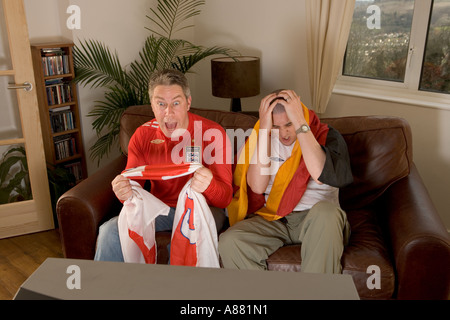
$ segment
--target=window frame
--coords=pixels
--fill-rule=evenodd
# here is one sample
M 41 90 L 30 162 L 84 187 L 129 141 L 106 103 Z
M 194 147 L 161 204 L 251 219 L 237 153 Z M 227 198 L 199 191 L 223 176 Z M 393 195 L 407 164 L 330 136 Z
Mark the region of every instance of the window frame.
M 433 0 L 415 0 L 408 55 L 406 66 L 404 82 L 400 82 L 343 75 L 343 64 L 332 93 L 336 94 L 347 95 L 412 105 L 435 108 L 439 109 L 450 110 L 450 94 L 420 90 L 420 84 L 430 19 L 431 19 Z M 427 11 L 429 14 L 422 14 Z

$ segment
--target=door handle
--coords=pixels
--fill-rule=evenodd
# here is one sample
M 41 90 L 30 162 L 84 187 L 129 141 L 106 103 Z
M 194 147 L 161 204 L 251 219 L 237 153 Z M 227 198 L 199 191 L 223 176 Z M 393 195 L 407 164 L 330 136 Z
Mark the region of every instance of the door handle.
M 7 89 L 12 90 L 24 89 L 24 90 L 28 92 L 32 90 L 33 89 L 33 85 L 32 84 L 28 82 L 24 82 L 23 84 L 16 84 L 10 83 Z

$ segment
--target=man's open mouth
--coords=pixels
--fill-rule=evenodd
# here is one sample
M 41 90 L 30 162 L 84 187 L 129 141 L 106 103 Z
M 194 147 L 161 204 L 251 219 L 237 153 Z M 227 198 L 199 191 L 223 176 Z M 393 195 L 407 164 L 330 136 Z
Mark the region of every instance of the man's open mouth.
M 291 140 L 292 140 L 290 136 L 286 136 L 288 137 L 283 137 L 281 138 L 281 142 L 286 145 L 290 145 L 291 144 Z
M 168 130 L 171 131 L 175 130 L 177 127 L 177 122 L 166 122 L 165 125 Z

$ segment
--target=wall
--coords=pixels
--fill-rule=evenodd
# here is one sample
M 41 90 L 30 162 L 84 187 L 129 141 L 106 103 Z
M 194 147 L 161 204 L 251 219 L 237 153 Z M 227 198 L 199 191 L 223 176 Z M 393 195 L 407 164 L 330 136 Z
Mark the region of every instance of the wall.
M 258 97 L 242 99 L 243 110 L 257 111 L 260 99 L 275 88 L 291 88 L 301 95 L 304 102 L 309 106 L 310 100 L 307 65 L 306 61 L 304 0 L 284 0 L 280 1 L 266 0 L 211 0 L 203 7 L 202 14 L 195 18 L 195 28 L 182 36 L 198 45 L 212 46 L 216 45 L 234 48 L 244 55 L 253 55 L 261 57 L 261 70 L 262 74 L 261 93 Z M 76 39 L 94 39 L 103 41 L 111 48 L 117 50 L 124 66 L 137 56 L 148 33 L 144 28 L 147 22 L 145 15 L 149 13 L 149 9 L 156 0 L 133 0 L 132 2 L 120 0 L 67 0 L 63 1 L 51 0 L 25 0 L 31 37 L 37 38 L 43 36 L 64 35 Z M 447 194 L 450 189 L 450 148 L 450 111 L 433 109 L 333 94 L 325 116 L 365 115 L 374 114 L 402 116 L 411 123 L 414 145 L 414 159 L 435 204 L 446 226 L 450 230 L 450 199 Z M 197 107 L 229 110 L 229 100 L 213 97 L 211 93 L 210 64 L 209 59 L 198 64 L 188 76 L 191 83 L 193 95 L 193 106 Z M 92 119 L 86 116 L 92 108 L 95 100 L 102 99 L 101 90 L 92 90 L 80 87 L 80 96 L 84 139 L 88 148 L 95 142 L 96 136 L 91 127 Z M 68 16 L 65 12 L 69 4 L 80 5 L 82 12 L 82 29 L 68 33 L 64 23 Z M 89 174 L 98 170 L 97 164 L 89 160 Z M 112 154 L 109 159 L 103 159 L 101 166 L 113 159 L 116 154 Z
M 81 10 L 81 29 L 73 31 L 73 37 L 75 44 L 80 40 L 96 40 L 100 41 L 108 46 L 112 52 L 117 52 L 122 65 L 124 67 L 136 59 L 139 52 L 142 48 L 146 38 L 151 33 L 144 28 L 147 24 L 146 15 L 150 13 L 149 9 L 155 1 L 143 0 L 124 1 L 118 0 L 114 1 L 108 0 L 70 0 L 70 4 L 78 5 Z M 95 105 L 95 101 L 104 101 L 103 89 L 91 89 L 87 87 L 79 86 L 79 97 L 83 120 L 83 132 L 87 155 L 89 155 L 89 149 L 97 140 L 97 135 L 92 129 L 92 124 L 94 118 L 88 117 L 88 113 L 92 110 Z M 108 158 L 103 158 L 99 165 L 96 161 L 88 160 L 88 171 L 90 175 L 101 167 L 120 155 L 118 144 L 111 149 L 112 150 Z
M 242 110 L 247 111 L 258 111 L 260 99 L 276 89 L 283 88 L 292 88 L 309 103 L 309 88 L 307 72 L 305 41 L 306 37 L 304 31 L 304 0 L 284 0 L 280 1 L 266 0 L 248 0 L 244 1 L 236 0 L 208 1 L 201 15 L 195 18 L 195 42 L 207 46 L 226 46 L 237 50 L 243 55 L 258 56 L 261 60 L 261 94 L 256 97 L 242 99 Z M 230 100 L 213 97 L 211 93 L 211 73 L 210 60 L 200 63 L 196 68 L 193 91 L 194 105 L 206 108 L 218 108 L 229 111 Z
M 69 0 L 24 0 L 25 10 L 26 13 L 30 40 L 33 43 L 52 41 L 58 40 L 64 38 L 71 41 L 72 37 L 72 32 L 66 28 L 66 18 L 65 14 L 66 10 L 69 5 Z

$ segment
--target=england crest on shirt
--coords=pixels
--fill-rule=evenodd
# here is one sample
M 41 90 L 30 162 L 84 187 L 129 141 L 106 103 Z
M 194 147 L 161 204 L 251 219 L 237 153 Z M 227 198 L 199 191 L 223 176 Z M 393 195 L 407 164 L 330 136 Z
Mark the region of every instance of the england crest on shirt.
M 189 146 L 185 147 L 185 163 L 201 163 L 201 148 L 198 146 Z

